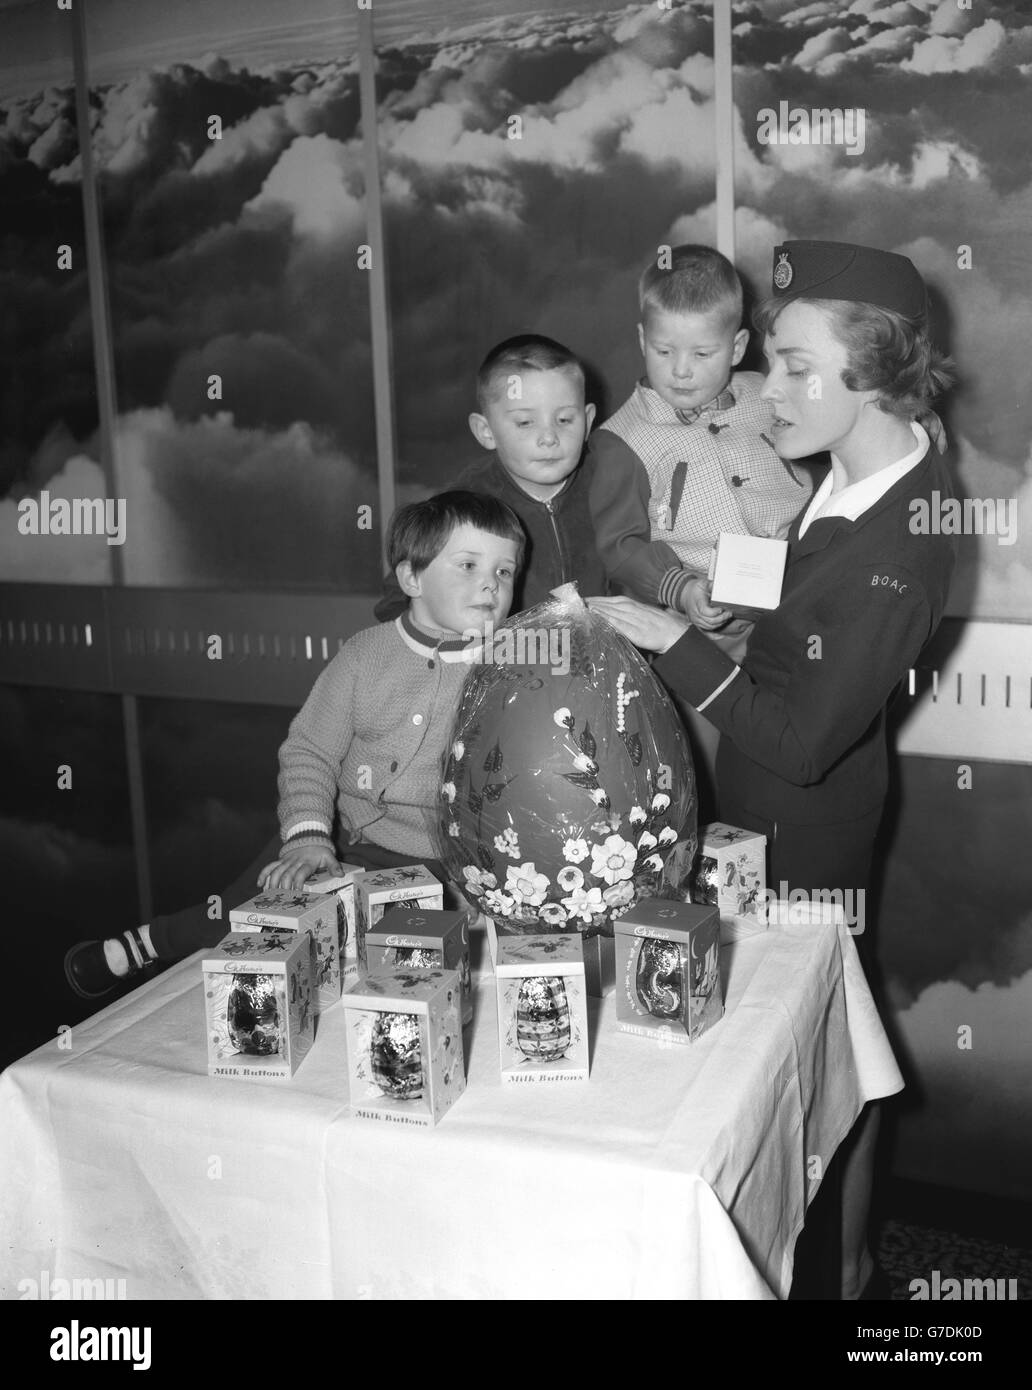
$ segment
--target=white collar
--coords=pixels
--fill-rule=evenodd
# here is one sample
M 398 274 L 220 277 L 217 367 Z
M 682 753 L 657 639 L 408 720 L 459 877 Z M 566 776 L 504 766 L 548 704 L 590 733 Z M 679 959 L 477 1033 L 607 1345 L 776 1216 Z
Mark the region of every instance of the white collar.
M 917 442 L 915 448 L 902 459 L 851 485 L 832 495 L 834 480 L 831 469 L 815 493 L 800 522 L 799 533 L 800 539 L 815 519 L 837 515 L 855 521 L 876 503 L 893 486 L 922 460 L 930 446 L 929 436 L 921 425 L 911 420 L 910 425 Z

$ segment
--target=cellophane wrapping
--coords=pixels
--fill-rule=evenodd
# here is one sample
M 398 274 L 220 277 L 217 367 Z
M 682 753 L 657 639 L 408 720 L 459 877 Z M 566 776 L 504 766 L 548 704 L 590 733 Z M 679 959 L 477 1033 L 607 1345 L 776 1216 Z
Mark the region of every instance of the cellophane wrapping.
M 693 764 L 682 724 L 669 698 L 635 648 L 567 585 L 549 600 L 505 623 L 467 678 L 442 774 L 438 855 L 458 888 L 505 932 L 579 931 L 586 937 L 607 929 L 639 899 L 664 895 L 664 862 L 676 844 L 695 858 L 697 805 Z

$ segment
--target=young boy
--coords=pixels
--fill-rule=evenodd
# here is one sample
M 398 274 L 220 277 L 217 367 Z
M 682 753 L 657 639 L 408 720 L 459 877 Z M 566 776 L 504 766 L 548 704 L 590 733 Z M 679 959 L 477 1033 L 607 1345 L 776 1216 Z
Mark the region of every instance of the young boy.
M 713 248 L 686 244 L 670 251 L 669 267 L 651 264 L 640 277 L 638 338 L 647 372 L 624 405 L 592 435 L 590 446 L 592 516 L 600 549 L 611 581 L 631 597 L 679 610 L 736 660 L 741 660 L 752 623 L 710 603 L 708 573 L 712 548 L 720 531 L 782 538 L 811 496 L 813 483 L 807 472 L 783 463 L 770 441 L 771 413 L 760 397 L 764 379 L 759 373 L 733 372 L 745 352 L 749 334 L 742 326 L 742 285 L 732 264 Z M 717 737 L 711 725 L 684 702 L 677 701 L 695 753 L 704 813 L 708 815 L 714 798 Z
M 571 351 L 550 338 L 524 334 L 501 342 L 487 354 L 476 376 L 477 410 L 468 417 L 472 434 L 489 455 L 468 466 L 454 482 L 453 487 L 494 496 L 505 502 L 521 518 L 527 537 L 526 564 L 513 598 L 513 613 L 545 600 L 553 588 L 575 579 L 583 596 L 607 593 L 606 579 L 591 521 L 588 499 L 589 469 L 580 466 L 584 444 L 595 415 L 595 406 L 585 403 L 585 370 Z M 395 617 L 404 608 L 405 596 L 390 573 L 374 615 L 382 622 Z
M 432 856 L 442 761 L 470 661 L 476 660 L 480 644 L 469 634 L 506 620 L 525 542 L 519 519 L 505 504 L 490 496 L 454 491 L 400 509 L 391 520 L 387 554 L 408 605 L 394 623 L 363 630 L 351 638 L 323 671 L 279 750 L 280 835 L 222 896 L 231 907 L 262 889 L 298 889 L 321 868 L 339 872 L 339 859 L 371 869 L 420 862 L 445 877 Z M 68 983 L 81 998 L 98 998 L 155 960 L 174 961 L 222 938 L 224 924 L 208 920 L 205 903 L 104 941 L 78 943 L 65 956 Z
M 589 451 L 595 463 L 592 491 L 593 519 L 610 577 L 634 598 L 682 610 L 699 629 L 722 636 L 721 645 L 731 645 L 748 632 L 749 624 L 709 603 L 707 575 L 712 547 L 720 531 L 782 538 L 811 495 L 813 482 L 805 471 L 792 471 L 779 457 L 770 441 L 771 410 L 759 399 L 764 379 L 757 373 L 733 372 L 746 350 L 749 332 L 742 327 L 743 291 L 733 265 L 714 248 L 686 244 L 672 249 L 668 268 L 650 264 L 640 279 L 638 335 L 646 372 L 628 400 L 593 435 Z

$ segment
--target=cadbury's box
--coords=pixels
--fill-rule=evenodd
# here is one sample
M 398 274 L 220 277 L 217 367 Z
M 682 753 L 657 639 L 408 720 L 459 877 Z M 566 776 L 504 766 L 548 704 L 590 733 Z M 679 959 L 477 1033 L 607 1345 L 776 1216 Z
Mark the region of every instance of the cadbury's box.
M 231 931 L 202 961 L 208 1045 L 208 1075 L 263 1080 L 285 1080 L 293 1075 L 311 1047 L 314 1033 L 314 1002 L 311 975 L 311 945 L 308 933 L 264 931 L 256 932 Z
M 616 923 L 616 1018 L 619 1031 L 654 1036 L 667 1042 L 688 1043 L 695 1040 L 724 1014 L 718 962 L 720 920 L 715 907 L 660 899 L 646 899 L 629 909 Z
M 766 899 L 765 835 L 718 822 L 703 826 L 699 835 L 700 848 L 696 860 L 692 897 L 694 902 L 716 907 L 721 917 L 758 917 Z
M 582 941 L 578 933 L 498 937 L 495 970 L 501 1076 L 503 1083 L 543 1083 L 588 1080 L 589 1071 L 587 995 Z
M 232 909 L 229 915 L 230 927 L 232 932 L 289 931 L 309 934 L 312 957 L 312 977 L 318 1011 L 328 1007 L 339 999 L 342 985 L 339 953 L 336 899 L 334 895 L 313 896 L 301 891 L 274 890 L 261 893 Z
M 455 970 L 459 972 L 463 998 L 463 1025 L 472 1021 L 472 980 L 470 962 L 470 911 L 436 910 L 417 910 L 395 907 L 388 910 L 376 925 L 366 933 L 366 951 L 369 971 L 402 968 Z
M 399 906 L 414 910 L 443 910 L 443 886 L 422 863 L 389 869 L 367 871 L 355 880 L 355 894 L 357 953 L 360 974 L 369 969 L 365 946 L 365 935 L 391 907 Z
M 461 1019 L 461 982 L 457 971 L 397 969 L 370 971 L 342 994 L 351 1115 L 382 1122 L 428 1128 L 436 1124 L 466 1088 Z
M 359 974 L 357 947 L 357 935 L 355 897 L 355 880 L 365 872 L 361 867 L 342 863 L 342 874 L 334 874 L 324 871 L 307 880 L 303 887 L 304 893 L 316 896 L 334 893 L 337 898 L 337 923 L 341 984 L 342 988 L 357 979 Z
M 586 987 L 590 996 L 600 998 L 611 992 L 614 986 L 615 970 L 615 952 L 611 926 L 601 932 L 582 940 Z M 510 931 L 503 918 L 500 923 L 488 916 L 483 916 L 486 927 L 491 965 L 493 971 L 497 961 L 498 943 L 500 939 L 519 937 L 521 933 Z

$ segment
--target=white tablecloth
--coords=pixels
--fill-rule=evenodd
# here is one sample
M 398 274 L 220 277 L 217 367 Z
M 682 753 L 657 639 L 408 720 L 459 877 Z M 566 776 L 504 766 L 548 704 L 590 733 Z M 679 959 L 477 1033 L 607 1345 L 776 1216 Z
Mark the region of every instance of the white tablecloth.
M 349 1118 L 340 1005 L 323 1015 L 315 1046 L 291 1082 L 279 1085 L 208 1078 L 199 954 L 75 1027 L 66 1051 L 55 1040 L 15 1064 L 0 1077 L 0 1294 L 15 1299 L 23 1279 L 125 1279 L 128 1298 L 773 1298 L 788 1294 L 794 1243 L 819 1182 L 808 1177 L 808 1159 L 827 1165 L 866 1100 L 893 1093 L 903 1085 L 847 933 L 840 926 L 781 928 L 722 948 L 726 1016 L 693 1046 L 665 1045 L 615 1031 L 612 996 L 594 1005 L 591 1081 L 558 1087 L 503 1087 L 499 1081 L 493 976 L 478 976 L 475 1023 L 465 1032 L 469 1088 L 436 1129 L 424 1132 Z

